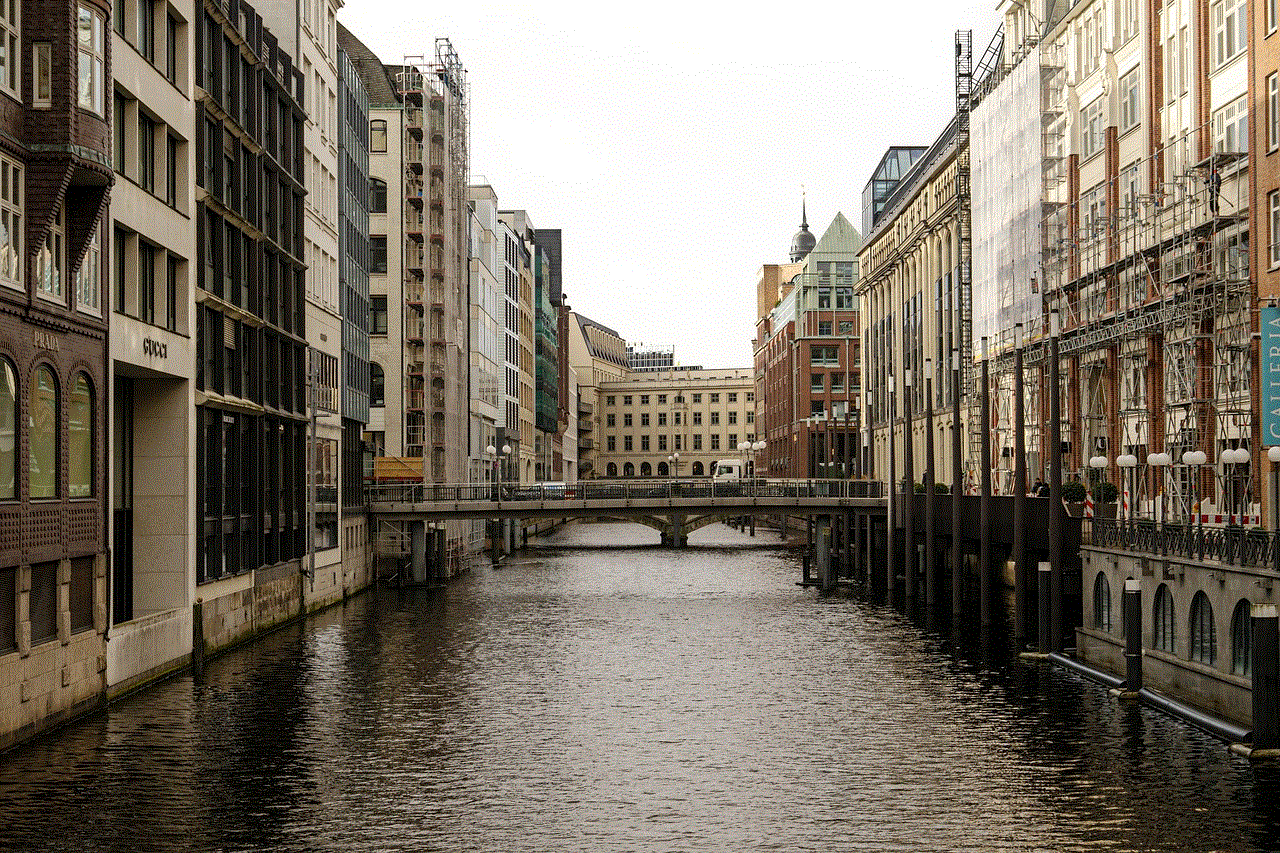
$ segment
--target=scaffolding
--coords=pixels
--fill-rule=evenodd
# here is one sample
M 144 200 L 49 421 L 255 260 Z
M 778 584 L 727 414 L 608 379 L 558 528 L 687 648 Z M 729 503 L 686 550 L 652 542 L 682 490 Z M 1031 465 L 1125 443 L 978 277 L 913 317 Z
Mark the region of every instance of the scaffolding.
M 1250 346 L 1255 306 L 1249 272 L 1247 153 L 1221 150 L 1192 161 L 1211 128 L 1205 125 L 1184 133 L 1151 156 L 1124 166 L 1116 179 L 1068 196 L 1063 148 L 1067 116 L 1056 93 L 1064 90 L 1058 65 L 1046 61 L 1043 114 L 1045 187 L 1042 265 L 1045 308 L 1059 310 L 1062 321 L 1061 355 L 1076 357 L 1078 373 L 1073 397 L 1064 408 L 1063 435 L 1079 439 L 1078 474 L 1087 480 L 1089 456 L 1135 455 L 1139 471 L 1127 500 L 1133 509 L 1174 519 L 1195 519 L 1198 512 L 1209 523 L 1245 521 L 1258 513 L 1246 464 L 1221 461 L 1223 451 L 1250 447 L 1254 425 L 1250 400 Z M 1148 452 L 1168 451 L 1174 463 L 1167 486 L 1145 469 Z M 1201 449 L 1214 464 L 1215 482 L 1180 463 L 1183 453 Z M 1042 347 L 1028 361 L 1044 361 Z

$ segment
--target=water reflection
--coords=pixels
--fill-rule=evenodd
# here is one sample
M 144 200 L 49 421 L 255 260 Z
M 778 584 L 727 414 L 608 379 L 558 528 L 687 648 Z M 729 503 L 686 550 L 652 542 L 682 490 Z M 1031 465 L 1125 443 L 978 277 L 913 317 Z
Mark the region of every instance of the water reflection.
M 987 646 L 926 619 L 914 619 L 846 594 L 823 596 L 796 587 L 798 556 L 775 540 L 715 526 L 696 532 L 687 551 L 659 549 L 646 529 L 622 525 L 580 525 L 561 530 L 500 569 L 483 568 L 447 590 L 372 593 L 210 663 L 202 683 L 178 678 L 0 758 L 0 848 L 40 850 L 697 850 L 1275 850 L 1278 776 L 1230 757 L 1220 742 L 1146 709 L 1114 704 L 1100 688 L 1060 669 L 1019 661 L 998 633 Z

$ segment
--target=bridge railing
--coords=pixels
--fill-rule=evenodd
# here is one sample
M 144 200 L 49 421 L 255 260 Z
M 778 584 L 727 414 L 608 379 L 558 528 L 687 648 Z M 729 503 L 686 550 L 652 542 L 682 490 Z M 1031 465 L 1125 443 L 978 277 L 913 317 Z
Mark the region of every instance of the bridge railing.
M 833 479 L 791 480 L 756 478 L 740 480 L 668 479 L 590 480 L 567 484 L 536 484 L 524 485 L 509 483 L 429 484 L 419 483 L 371 484 L 368 489 L 370 503 L 456 503 L 486 501 L 516 502 L 530 501 L 700 498 L 731 497 L 788 498 L 817 497 L 846 498 L 877 498 L 883 496 L 883 487 L 879 481 Z

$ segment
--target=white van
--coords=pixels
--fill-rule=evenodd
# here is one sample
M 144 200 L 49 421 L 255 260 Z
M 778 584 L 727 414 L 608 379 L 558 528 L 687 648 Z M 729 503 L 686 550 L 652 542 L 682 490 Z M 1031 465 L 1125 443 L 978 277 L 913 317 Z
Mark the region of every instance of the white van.
M 713 463 L 712 470 L 712 479 L 715 481 L 730 480 L 742 480 L 745 476 L 745 471 L 743 461 L 734 459 L 736 460 L 723 460 Z

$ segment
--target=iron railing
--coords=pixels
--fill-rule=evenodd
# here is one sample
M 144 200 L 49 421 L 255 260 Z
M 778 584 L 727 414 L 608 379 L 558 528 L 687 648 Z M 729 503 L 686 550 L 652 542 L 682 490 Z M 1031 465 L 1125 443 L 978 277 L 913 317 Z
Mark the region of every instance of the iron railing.
M 1236 527 L 1202 527 L 1186 524 L 1159 524 L 1143 520 L 1126 521 L 1094 518 L 1092 524 L 1092 544 L 1100 547 L 1134 551 L 1157 556 L 1216 561 L 1232 565 L 1269 568 L 1275 565 L 1276 532 Z
M 521 484 L 488 482 L 464 484 L 381 483 L 368 485 L 368 500 L 372 503 L 454 503 L 500 500 L 504 502 L 540 502 L 564 500 L 607 500 L 740 497 L 763 498 L 878 498 L 884 496 L 881 482 L 866 480 L 783 480 L 758 478 L 739 480 L 682 479 L 638 480 L 594 480 L 565 484 Z

